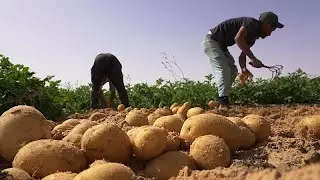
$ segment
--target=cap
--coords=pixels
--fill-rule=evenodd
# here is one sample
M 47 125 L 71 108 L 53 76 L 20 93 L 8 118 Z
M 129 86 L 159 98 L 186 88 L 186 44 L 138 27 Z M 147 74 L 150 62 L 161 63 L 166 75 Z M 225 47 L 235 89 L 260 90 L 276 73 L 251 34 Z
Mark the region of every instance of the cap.
M 265 12 L 261 13 L 259 19 L 260 21 L 265 23 L 270 24 L 274 27 L 277 28 L 282 28 L 285 26 L 278 21 L 278 16 L 274 13 L 270 11 L 267 12 Z

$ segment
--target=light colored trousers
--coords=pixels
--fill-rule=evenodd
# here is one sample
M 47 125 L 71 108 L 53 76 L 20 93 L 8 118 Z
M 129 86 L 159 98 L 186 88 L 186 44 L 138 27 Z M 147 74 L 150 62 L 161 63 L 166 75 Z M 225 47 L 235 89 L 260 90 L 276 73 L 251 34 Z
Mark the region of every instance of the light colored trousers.
M 213 71 L 213 74 L 218 91 L 219 97 L 228 96 L 234 81 L 237 76 L 238 72 L 237 66 L 235 65 L 235 61 L 229 51 L 223 51 L 218 42 L 210 38 L 210 35 L 206 35 L 204 40 L 202 43 L 203 48 L 205 53 L 209 58 Z

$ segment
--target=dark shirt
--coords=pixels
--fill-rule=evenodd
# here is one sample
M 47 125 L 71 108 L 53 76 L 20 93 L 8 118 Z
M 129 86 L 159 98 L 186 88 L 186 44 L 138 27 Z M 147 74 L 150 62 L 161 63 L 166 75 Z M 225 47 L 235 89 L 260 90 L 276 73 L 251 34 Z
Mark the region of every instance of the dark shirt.
M 249 17 L 240 17 L 236 18 L 232 18 L 222 22 L 215 27 L 216 28 L 210 29 L 210 30 L 212 34 L 211 37 L 215 40 L 219 42 L 223 50 L 227 51 L 227 47 L 231 46 L 235 44 L 235 40 L 234 39 L 240 28 L 242 26 L 246 27 L 247 31 L 248 31 L 246 39 L 246 41 L 250 47 L 251 46 L 255 43 L 256 39 L 260 38 L 261 34 L 261 23 L 257 19 Z

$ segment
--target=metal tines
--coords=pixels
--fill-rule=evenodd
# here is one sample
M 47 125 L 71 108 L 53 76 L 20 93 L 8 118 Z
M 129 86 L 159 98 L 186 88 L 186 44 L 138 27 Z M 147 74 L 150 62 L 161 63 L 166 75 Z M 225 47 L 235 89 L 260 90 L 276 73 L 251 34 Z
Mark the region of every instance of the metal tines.
M 272 73 L 272 78 L 270 79 L 273 79 L 279 77 L 281 75 L 283 68 L 283 66 L 281 65 L 267 66 L 264 65 L 264 67 L 269 69 Z

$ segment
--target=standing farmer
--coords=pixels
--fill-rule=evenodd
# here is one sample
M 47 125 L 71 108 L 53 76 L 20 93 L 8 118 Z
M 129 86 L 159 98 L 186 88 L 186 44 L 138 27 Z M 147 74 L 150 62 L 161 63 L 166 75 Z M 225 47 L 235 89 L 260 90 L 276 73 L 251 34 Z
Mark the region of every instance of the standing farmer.
M 102 92 L 102 86 L 107 82 L 109 82 L 109 88 L 111 93 L 110 98 L 110 104 L 112 107 L 115 95 L 115 88 L 117 91 L 121 102 L 125 107 L 129 107 L 128 97 L 127 92 L 124 85 L 123 78 L 122 70 L 122 66 L 118 59 L 113 55 L 109 53 L 102 53 L 97 55 L 95 59 L 94 64 L 91 69 L 91 80 L 92 84 L 91 101 L 91 109 L 95 109 L 99 108 L 99 100 L 102 108 L 106 108 L 108 105 Z
M 222 22 L 208 32 L 202 44 L 204 49 L 205 54 L 209 57 L 212 68 L 214 73 L 219 96 L 220 109 L 227 109 L 229 106 L 229 93 L 232 85 L 238 73 L 238 69 L 232 56 L 228 50 L 228 47 L 237 44 L 241 51 L 242 51 L 239 57 L 239 63 L 241 71 L 244 75 L 252 76 L 251 72 L 246 67 L 246 56 L 248 56 L 253 67 L 257 68 L 261 68 L 263 64 L 252 52 L 250 49 L 258 38 L 263 38 L 270 36 L 272 32 L 278 28 L 284 28 L 283 24 L 279 23 L 277 15 L 270 11 L 260 14 L 259 20 L 251 17 L 242 17 L 232 18 Z

